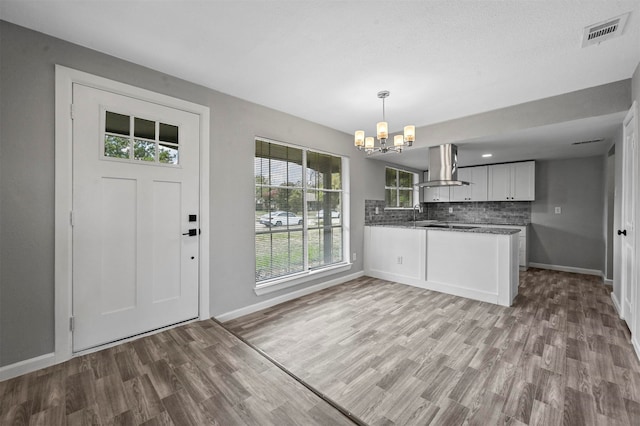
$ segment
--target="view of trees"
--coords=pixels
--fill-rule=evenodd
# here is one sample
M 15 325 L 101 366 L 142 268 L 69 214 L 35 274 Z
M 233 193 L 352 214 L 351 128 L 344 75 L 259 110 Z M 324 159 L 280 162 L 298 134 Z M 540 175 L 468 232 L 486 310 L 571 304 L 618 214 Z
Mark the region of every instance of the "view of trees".
M 105 134 L 104 153 L 105 157 L 129 159 L 131 150 L 131 139 L 127 137 L 116 136 Z M 134 145 L 133 158 L 137 160 L 155 162 L 156 143 L 152 141 L 140 140 L 136 139 Z M 168 164 L 177 164 L 178 147 L 169 145 L 161 144 L 158 148 L 158 162 Z

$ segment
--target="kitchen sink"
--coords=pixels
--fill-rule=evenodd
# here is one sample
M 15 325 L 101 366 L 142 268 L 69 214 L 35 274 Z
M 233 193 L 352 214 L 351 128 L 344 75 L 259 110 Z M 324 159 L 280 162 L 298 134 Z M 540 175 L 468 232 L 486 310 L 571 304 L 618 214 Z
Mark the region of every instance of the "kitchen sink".
M 467 230 L 479 228 L 479 226 L 461 225 L 457 225 L 437 224 L 428 224 L 421 227 L 427 228 L 431 228 L 450 229 L 456 229 Z

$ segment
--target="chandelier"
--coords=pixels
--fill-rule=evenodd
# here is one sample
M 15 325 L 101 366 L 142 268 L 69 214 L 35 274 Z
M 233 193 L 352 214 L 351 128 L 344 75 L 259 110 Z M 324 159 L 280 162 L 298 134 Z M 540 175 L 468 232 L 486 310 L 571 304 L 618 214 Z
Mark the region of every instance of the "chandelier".
M 377 123 L 377 138 L 380 142 L 380 146 L 375 146 L 374 137 L 371 136 L 365 137 L 365 133 L 362 129 L 355 132 L 355 146 L 360 150 L 364 150 L 367 154 L 371 154 L 375 152 L 379 152 L 386 153 L 390 151 L 401 153 L 405 146 L 411 147 L 415 139 L 415 125 L 404 126 L 404 135 L 395 135 L 393 141 L 393 146 L 387 146 L 388 132 L 388 124 L 385 119 L 385 99 L 391 94 L 387 90 L 378 92 L 377 97 L 382 99 L 383 121 Z

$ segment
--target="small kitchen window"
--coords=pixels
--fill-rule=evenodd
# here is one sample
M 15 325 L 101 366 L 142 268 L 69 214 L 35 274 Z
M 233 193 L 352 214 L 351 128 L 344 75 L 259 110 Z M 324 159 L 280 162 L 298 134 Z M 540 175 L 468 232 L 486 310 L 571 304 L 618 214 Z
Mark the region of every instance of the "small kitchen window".
M 390 167 L 385 167 L 385 202 L 386 208 L 405 208 L 409 209 L 419 202 L 419 194 L 416 185 L 419 180 L 418 174 L 416 173 Z

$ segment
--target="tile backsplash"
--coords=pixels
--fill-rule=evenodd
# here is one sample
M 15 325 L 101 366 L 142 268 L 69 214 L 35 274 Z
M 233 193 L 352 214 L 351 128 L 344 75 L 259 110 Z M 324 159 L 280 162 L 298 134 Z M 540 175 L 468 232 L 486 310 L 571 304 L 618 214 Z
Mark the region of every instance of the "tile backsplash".
M 427 216 L 429 220 L 433 220 L 472 223 L 505 224 L 510 224 L 514 225 L 529 224 L 531 221 L 531 201 L 513 202 L 480 202 L 428 203 L 427 212 Z M 452 208 L 452 213 L 449 213 L 449 208 Z
M 416 220 L 435 220 L 447 222 L 480 223 L 490 224 L 517 225 L 531 224 L 531 201 L 525 201 L 513 202 L 487 202 L 421 203 L 423 212 L 416 214 Z M 413 211 L 409 209 L 385 209 L 385 200 L 365 200 L 365 225 L 402 223 L 413 220 Z M 376 215 L 376 206 L 379 210 Z M 452 212 L 448 213 L 451 207 Z
M 385 200 L 365 200 L 365 225 L 402 223 L 413 220 L 414 211 L 410 209 L 385 209 Z M 422 209 L 422 213 L 418 212 L 416 214 L 416 220 L 427 220 L 427 214 L 426 203 L 421 203 Z M 378 208 L 378 212 L 376 215 L 376 206 Z

